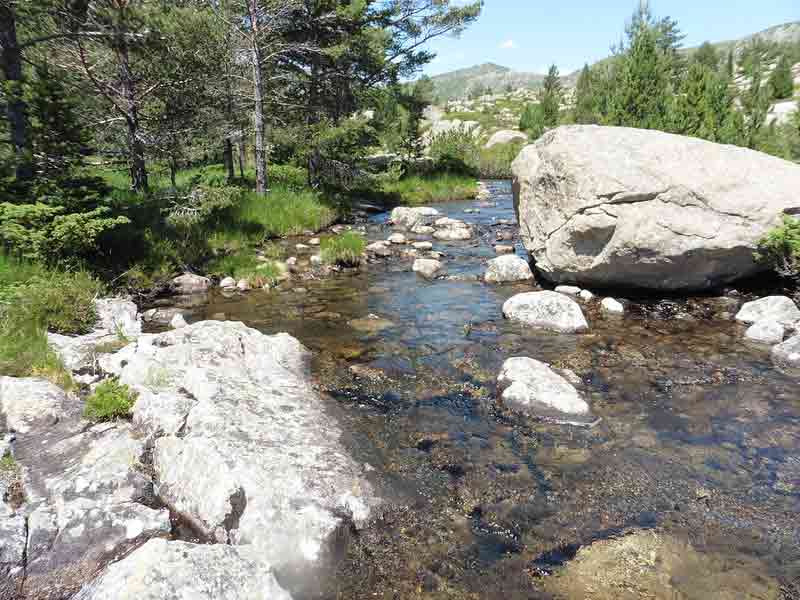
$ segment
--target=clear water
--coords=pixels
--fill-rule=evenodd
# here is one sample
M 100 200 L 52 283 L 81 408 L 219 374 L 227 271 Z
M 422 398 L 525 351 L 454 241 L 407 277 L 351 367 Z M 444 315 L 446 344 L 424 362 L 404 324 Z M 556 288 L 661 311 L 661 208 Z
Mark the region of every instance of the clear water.
M 471 242 L 434 242 L 435 249 L 444 252 L 449 274 L 466 280 L 425 281 L 411 271 L 411 259 L 394 259 L 324 279 L 299 282 L 273 292 L 226 296 L 216 293 L 192 309 L 192 319 L 237 319 L 268 334 L 286 330 L 315 353 L 314 371 L 321 388 L 328 393 L 331 414 L 343 421 L 352 453 L 375 470 L 370 474 L 388 502 L 379 519 L 361 532 L 346 535 L 323 578 L 303 594 L 324 598 L 547 598 L 553 590 L 547 586 L 583 545 L 632 531 L 651 529 L 684 540 L 709 559 L 684 573 L 683 591 L 723 568 L 746 564 L 748 574 L 778 582 L 776 597 L 791 598 L 800 588 L 800 378 L 774 369 L 766 349 L 745 344 L 742 328 L 722 313 L 735 313 L 737 300 L 714 298 L 674 300 L 630 298 L 632 305 L 624 318 L 603 316 L 593 305 L 585 305 L 591 332 L 575 336 L 532 331 L 502 319 L 501 305 L 510 296 L 536 287 L 531 284 L 496 286 L 478 282 L 498 233 L 515 230 L 498 222 L 514 219 L 510 185 L 491 183 L 493 207 L 482 207 L 479 214 L 464 214 L 475 202 L 456 202 L 436 206 L 443 214 L 475 223 L 481 235 Z M 539 423 L 505 414 L 494 404 L 494 380 L 502 362 L 512 356 L 528 356 L 574 370 L 582 379 L 592 410 L 603 421 L 591 430 Z M 390 233 L 381 214 L 367 224 L 369 239 L 385 239 Z

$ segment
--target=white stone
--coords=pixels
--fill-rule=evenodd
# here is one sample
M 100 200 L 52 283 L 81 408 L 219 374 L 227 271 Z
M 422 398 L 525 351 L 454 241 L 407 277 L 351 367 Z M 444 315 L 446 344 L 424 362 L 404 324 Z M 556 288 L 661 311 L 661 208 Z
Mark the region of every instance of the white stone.
M 179 329 L 188 325 L 182 313 L 176 313 L 170 322 L 171 328 L 175 329 Z
M 395 233 L 390 236 L 387 241 L 392 244 L 399 245 L 406 244 L 407 240 L 406 236 L 400 233 Z
M 745 303 L 735 317 L 738 322 L 749 324 L 767 320 L 776 322 L 787 326 L 791 325 L 800 318 L 800 310 L 791 299 L 785 296 L 769 296 L 750 302 Z
M 208 278 L 198 275 L 190 273 L 185 273 L 172 280 L 171 285 L 175 293 L 185 295 L 205 292 L 210 288 L 211 282 Z
M 499 283 L 524 281 L 533 279 L 533 274 L 527 261 L 515 255 L 504 255 L 489 261 L 484 277 L 484 280 L 489 283 Z
M 781 343 L 785 334 L 785 326 L 774 321 L 765 320 L 752 324 L 745 333 L 745 337 L 750 340 L 760 343 L 772 345 Z
M 601 306 L 603 310 L 608 313 L 621 315 L 625 312 L 624 307 L 620 302 L 613 298 L 607 297 L 601 301 Z
M 71 415 L 76 415 L 80 413 L 80 403 L 77 398 L 64 392 L 61 388 L 47 381 L 34 378 L 24 378 L 0 377 L 0 412 L 5 418 L 6 427 L 19 433 L 26 433 L 37 428 L 46 428 Z
M 596 297 L 593 293 L 588 290 L 581 290 L 579 294 L 579 297 L 583 300 L 588 302 L 592 300 Z
M 442 273 L 443 269 L 443 265 L 440 261 L 433 259 L 416 259 L 412 266 L 412 270 L 417 273 L 426 278 L 431 279 Z
M 589 406 L 572 384 L 544 363 L 527 357 L 515 357 L 505 361 L 497 380 L 503 402 L 510 408 L 538 416 L 575 415 L 586 416 L 589 412 Z
M 520 322 L 531 327 L 566 333 L 573 333 L 582 332 L 588 330 L 588 324 L 579 305 L 573 300 L 562 294 L 550 291 L 532 292 L 515 295 L 506 301 L 503 306 L 503 314 L 511 320 Z
M 508 245 L 503 245 L 499 244 L 494 246 L 495 252 L 499 255 L 510 254 L 514 254 L 515 250 L 514 246 Z
M 772 352 L 772 356 L 775 361 L 780 364 L 792 367 L 800 367 L 800 335 L 795 335 L 782 343 L 773 347 Z
M 528 139 L 527 134 L 514 130 L 502 130 L 493 134 L 483 148 L 489 149 L 496 145 L 505 144 L 516 141 L 527 141 Z
M 237 282 L 236 286 L 238 290 L 243 292 L 248 291 L 252 288 L 251 287 L 250 282 L 246 279 L 241 279 Z
M 412 230 L 417 227 L 427 225 L 436 217 L 440 214 L 438 210 L 428 207 L 398 207 L 392 210 L 390 217 L 390 222 L 396 227 L 404 229 Z
M 321 242 L 320 238 L 316 237 L 315 237 L 308 240 L 308 244 L 311 246 L 318 246 L 322 243 Z
M 412 244 L 413 248 L 417 250 L 426 251 L 430 250 L 434 247 L 433 246 L 431 242 L 427 242 L 424 241 L 420 242 L 416 242 Z
M 220 281 L 220 287 L 223 288 L 232 288 L 236 287 L 236 280 L 232 277 L 229 276 L 224 278 Z
M 310 263 L 313 265 L 321 265 L 322 263 L 322 259 L 320 255 L 312 255 L 310 258 Z
M 565 285 L 560 285 L 555 288 L 556 292 L 573 296 L 579 296 L 582 291 L 580 287 Z

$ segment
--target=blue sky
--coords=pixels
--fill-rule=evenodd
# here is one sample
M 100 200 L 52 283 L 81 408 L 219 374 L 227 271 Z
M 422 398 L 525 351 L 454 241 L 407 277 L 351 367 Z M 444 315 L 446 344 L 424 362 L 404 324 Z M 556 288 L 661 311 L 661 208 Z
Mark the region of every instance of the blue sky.
M 458 39 L 442 38 L 434 41 L 430 46 L 439 55 L 424 71 L 431 75 L 488 62 L 492 62 L 518 70 L 544 72 L 551 63 L 556 63 L 564 74 L 608 55 L 611 44 L 620 38 L 626 22 L 639 0 L 485 0 L 485 7 L 479 20 Z M 687 34 L 686 45 L 698 45 L 706 40 L 719 41 L 737 38 L 786 22 L 800 20 L 800 0 L 649 0 L 656 16 L 668 15 L 678 20 L 681 29 Z

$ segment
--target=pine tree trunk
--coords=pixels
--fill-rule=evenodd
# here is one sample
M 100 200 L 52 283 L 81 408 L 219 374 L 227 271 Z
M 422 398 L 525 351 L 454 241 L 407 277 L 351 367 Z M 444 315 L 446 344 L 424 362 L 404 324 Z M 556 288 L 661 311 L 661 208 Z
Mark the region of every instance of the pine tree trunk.
M 245 163 L 246 153 L 244 136 L 243 135 L 239 141 L 238 146 L 238 158 L 240 177 L 243 181 L 245 177 L 244 167 Z
M 15 173 L 17 179 L 23 181 L 32 179 L 34 172 L 30 134 L 27 117 L 27 106 L 22 96 L 22 55 L 18 44 L 14 11 L 10 3 L 4 0 L 0 4 L 0 41 L 2 68 L 8 88 L 7 113 L 9 124 L 11 140 L 16 158 Z
M 235 178 L 235 173 L 233 159 L 233 148 L 231 139 L 228 137 L 224 139 L 223 160 L 228 176 L 228 183 L 232 182 Z
M 254 98 L 255 153 L 256 165 L 256 193 L 265 194 L 268 186 L 266 157 L 266 142 L 264 112 L 264 87 L 259 40 L 259 22 L 258 15 L 259 11 L 258 0 L 249 0 L 248 4 L 250 13 L 250 19 L 252 27 L 252 55 Z
M 170 171 L 170 177 L 171 185 L 173 189 L 177 189 L 176 181 L 177 169 L 177 162 L 174 156 L 171 156 L 169 165 Z
M 121 91 L 126 105 L 126 114 L 129 160 L 132 189 L 138 192 L 146 192 L 148 188 L 148 179 L 146 167 L 144 146 L 139 135 L 138 105 L 136 96 L 134 79 L 130 67 L 129 56 L 127 47 L 123 46 L 118 52 Z

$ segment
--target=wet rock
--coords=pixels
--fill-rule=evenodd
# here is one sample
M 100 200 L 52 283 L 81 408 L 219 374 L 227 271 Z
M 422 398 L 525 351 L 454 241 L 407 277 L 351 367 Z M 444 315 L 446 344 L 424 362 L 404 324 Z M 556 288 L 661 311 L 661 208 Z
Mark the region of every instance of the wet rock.
M 428 207 L 398 207 L 392 210 L 390 217 L 390 221 L 395 227 L 403 229 L 411 230 L 419 226 L 423 226 L 427 225 L 436 217 L 440 214 L 438 210 Z
M 601 307 L 604 312 L 617 315 L 621 315 L 625 312 L 624 307 L 620 302 L 613 298 L 608 297 L 601 300 Z
M 533 279 L 533 274 L 527 261 L 515 255 L 505 255 L 489 261 L 487 269 L 484 276 L 484 280 L 489 283 L 499 283 L 525 281 Z
M 758 598 L 777 600 L 781 597 L 778 582 L 771 578 L 756 560 L 745 557 L 724 556 L 698 552 L 688 543 L 661 532 L 643 531 L 593 543 L 578 550 L 577 554 L 557 575 L 543 580 L 546 591 L 560 598 L 590 598 L 594 600 L 638 600 L 645 598 L 656 600 L 672 600 L 676 598 L 732 600 L 743 598 Z
M 236 287 L 236 280 L 232 277 L 229 276 L 224 278 L 220 281 L 220 287 L 224 289 L 228 288 L 232 288 Z
M 59 387 L 47 381 L 34 378 L 24 378 L 0 377 L 0 413 L 5 419 L 6 428 L 23 434 L 37 428 L 45 428 L 55 424 L 62 419 L 79 414 L 80 410 L 80 403 L 76 398 L 66 393 Z
M 443 271 L 443 265 L 440 261 L 432 259 L 418 259 L 413 262 L 412 270 L 422 276 L 428 279 L 433 279 Z
M 386 257 L 391 256 L 392 252 L 389 247 L 389 243 L 385 241 L 379 241 L 371 244 L 366 247 L 366 251 L 376 256 Z
M 433 246 L 431 242 L 427 242 L 424 241 L 420 242 L 416 242 L 412 245 L 415 250 L 426 251 L 430 251 L 433 247 Z
M 48 340 L 50 344 L 58 354 L 68 369 L 74 371 L 79 371 L 92 368 L 95 361 L 96 348 L 101 344 L 116 343 L 135 340 L 141 333 L 141 322 L 136 305 L 130 300 L 118 298 L 98 299 L 95 304 L 98 316 L 98 320 L 93 331 L 89 334 L 78 336 L 70 336 L 52 333 L 48 333 Z
M 482 211 L 478 208 L 467 208 L 462 211 L 466 214 L 478 214 Z
M 505 302 L 503 306 L 503 314 L 511 320 L 520 322 L 531 327 L 566 333 L 574 333 L 588 330 L 588 325 L 580 307 L 575 301 L 562 294 L 550 291 L 532 292 L 515 295 Z
M 153 469 L 156 474 L 156 494 L 202 533 L 222 543 L 254 546 L 264 559 L 275 564 L 301 565 L 316 559 L 327 538 L 341 522 L 341 511 L 349 511 L 357 522 L 367 517 L 374 499 L 369 483 L 362 479 L 360 469 L 340 444 L 341 431 L 325 412 L 324 403 L 314 389 L 309 372 L 310 354 L 297 340 L 286 334 L 267 336 L 240 323 L 205 321 L 165 334 L 142 336 L 137 344 L 122 350 L 108 367 L 140 394 L 150 391 L 142 384 L 154 369 L 162 372 L 158 394 L 185 395 L 191 400 L 179 431 L 156 438 L 153 450 Z M 150 429 L 158 431 L 159 415 L 153 413 Z M 166 418 L 164 430 L 174 428 L 174 417 Z
M 170 324 L 171 328 L 175 329 L 179 329 L 188 325 L 182 313 L 178 313 L 171 319 Z
M 588 290 L 583 290 L 579 293 L 579 296 L 582 300 L 586 301 L 590 301 L 594 299 L 595 295 L 591 292 Z
M 171 287 L 174 293 L 181 295 L 188 295 L 205 292 L 210 288 L 211 282 L 208 278 L 198 275 L 190 273 L 185 273 L 171 280 Z
M 390 236 L 387 241 L 392 244 L 399 245 L 406 244 L 407 240 L 406 236 L 400 233 L 395 233 Z
M 762 321 L 773 321 L 788 326 L 800 319 L 800 310 L 790 298 L 783 296 L 769 296 L 750 302 L 745 303 L 735 317 L 738 322 L 750 324 Z
M 569 282 L 588 287 L 635 287 L 669 291 L 709 289 L 765 271 L 767 267 L 755 259 L 754 250 L 759 239 L 779 223 L 783 212 L 799 207 L 795 190 L 800 189 L 800 171 L 796 164 L 747 149 L 652 130 L 577 125 L 556 128 L 522 151 L 513 163 L 515 204 L 519 217 L 523 241 L 544 277 L 556 283 Z
M 435 228 L 431 226 L 425 225 L 419 225 L 412 228 L 411 232 L 417 235 L 430 235 L 435 232 Z
M 110 567 L 92 583 L 85 586 L 74 598 L 80 600 L 291 600 L 291 596 L 278 583 L 269 565 L 260 561 L 249 549 L 224 545 L 201 545 L 178 541 L 154 539 Z
M 580 287 L 564 285 L 560 285 L 555 288 L 556 292 L 573 296 L 579 296 L 582 291 Z
M 495 251 L 498 255 L 511 254 L 515 253 L 515 246 L 498 244 L 493 247 Z
M 746 330 L 745 337 L 750 340 L 755 342 L 772 345 L 781 343 L 785 334 L 785 329 L 783 325 L 774 321 L 765 320 L 755 323 Z
M 800 367 L 800 335 L 796 335 L 773 347 L 772 352 L 773 361 L 786 366 L 795 367 Z
M 498 231 L 495 237 L 497 241 L 512 241 L 514 238 L 514 233 L 510 231 Z
M 446 217 L 437 220 L 434 224 L 437 230 L 433 233 L 433 238 L 444 241 L 461 241 L 473 238 L 473 230 L 470 225 L 462 221 Z
M 562 419 L 569 416 L 589 417 L 589 406 L 572 384 L 544 363 L 527 357 L 510 358 L 504 363 L 497 380 L 503 403 L 510 408 L 534 416 Z

